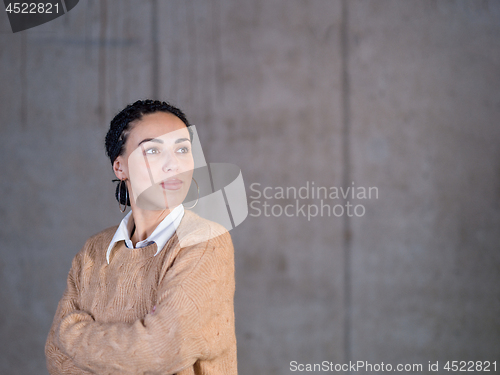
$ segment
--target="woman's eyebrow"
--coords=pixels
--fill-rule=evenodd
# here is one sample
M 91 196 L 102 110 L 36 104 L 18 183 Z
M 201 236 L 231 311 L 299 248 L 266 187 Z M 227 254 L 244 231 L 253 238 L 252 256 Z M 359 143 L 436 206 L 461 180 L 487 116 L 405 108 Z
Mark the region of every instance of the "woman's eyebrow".
M 148 138 L 144 139 L 140 142 L 139 142 L 138 146 L 145 142 L 147 142 L 152 141 L 150 142 L 164 143 L 163 140 L 156 138 Z
M 188 138 L 180 138 L 176 140 L 175 143 L 175 144 L 184 142 L 185 141 L 189 141 L 190 143 L 190 139 Z

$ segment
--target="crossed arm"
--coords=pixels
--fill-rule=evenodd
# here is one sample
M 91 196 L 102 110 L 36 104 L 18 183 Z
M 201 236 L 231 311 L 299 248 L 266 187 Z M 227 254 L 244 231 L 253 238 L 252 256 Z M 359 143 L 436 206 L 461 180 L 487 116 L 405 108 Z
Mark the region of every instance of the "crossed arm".
M 222 296 L 226 304 L 234 292 L 234 266 L 232 245 L 229 235 L 223 235 L 213 240 L 181 250 L 180 254 L 161 282 L 158 291 L 158 298 L 155 312 L 131 323 L 104 323 L 96 321 L 91 314 L 82 310 L 79 305 L 79 274 L 83 266 L 80 252 L 75 258 L 68 276 L 66 290 L 59 304 L 46 345 L 47 366 L 51 374 L 78 374 L 105 373 L 136 374 L 140 373 L 159 374 L 172 374 L 192 365 L 198 360 L 211 359 L 218 355 L 219 345 L 211 345 L 212 339 L 213 328 L 222 320 L 227 320 L 219 311 Z

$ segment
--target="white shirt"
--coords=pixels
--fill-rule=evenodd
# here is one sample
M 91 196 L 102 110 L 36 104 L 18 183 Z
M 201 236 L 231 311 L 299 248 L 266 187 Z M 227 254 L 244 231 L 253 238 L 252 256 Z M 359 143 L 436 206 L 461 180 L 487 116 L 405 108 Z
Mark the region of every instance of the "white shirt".
M 155 256 L 160 252 L 175 232 L 184 215 L 184 208 L 182 203 L 169 213 L 158 225 L 150 236 L 145 240 L 137 242 L 135 248 L 141 248 L 149 245 L 152 243 L 156 243 L 157 249 Z M 134 248 L 133 244 L 130 238 L 130 234 L 134 226 L 132 211 L 130 211 L 122 220 L 113 237 L 108 247 L 106 255 L 107 263 L 110 264 L 110 255 L 113 248 L 116 243 L 123 240 L 128 248 Z

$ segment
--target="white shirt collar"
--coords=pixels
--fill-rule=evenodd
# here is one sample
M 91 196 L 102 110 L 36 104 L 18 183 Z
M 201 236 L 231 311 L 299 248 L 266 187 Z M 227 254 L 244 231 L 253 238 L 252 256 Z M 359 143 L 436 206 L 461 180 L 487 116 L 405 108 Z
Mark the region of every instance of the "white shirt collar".
M 184 215 L 184 208 L 182 203 L 169 213 L 158 225 L 150 236 L 146 239 L 137 243 L 135 248 L 142 248 L 154 242 L 157 246 L 157 250 L 155 256 L 160 252 L 175 232 Z M 108 247 L 106 255 L 107 262 L 109 265 L 111 251 L 116 243 L 123 240 L 128 248 L 134 248 L 134 247 L 130 238 L 130 234 L 134 225 L 132 211 L 130 211 L 122 220 L 113 237 Z

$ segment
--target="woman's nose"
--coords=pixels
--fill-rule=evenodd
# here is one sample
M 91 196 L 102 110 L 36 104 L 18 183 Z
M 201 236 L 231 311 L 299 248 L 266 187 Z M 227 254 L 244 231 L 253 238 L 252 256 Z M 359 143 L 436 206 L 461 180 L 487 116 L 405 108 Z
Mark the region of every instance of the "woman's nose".
M 179 162 L 177 156 L 174 152 L 168 152 L 170 153 L 166 153 L 165 159 L 163 163 L 163 167 L 162 167 L 164 172 L 168 172 L 170 171 L 177 172 L 179 168 Z

